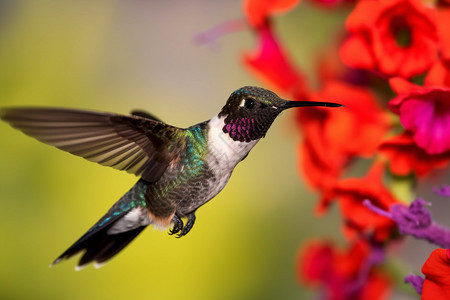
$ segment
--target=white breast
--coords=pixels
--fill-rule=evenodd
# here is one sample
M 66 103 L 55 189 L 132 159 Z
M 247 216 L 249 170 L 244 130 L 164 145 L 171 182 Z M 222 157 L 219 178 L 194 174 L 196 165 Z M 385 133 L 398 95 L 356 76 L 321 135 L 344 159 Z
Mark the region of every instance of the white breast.
M 208 147 L 209 153 L 207 159 L 209 168 L 213 171 L 217 181 L 215 190 L 210 193 L 216 195 L 219 191 L 223 189 L 236 165 L 242 160 L 255 145 L 258 141 L 258 140 L 247 142 L 234 141 L 228 134 L 224 133 L 222 129 L 225 124 L 224 119 L 226 117 L 218 117 L 217 115 L 210 119 L 208 137 Z

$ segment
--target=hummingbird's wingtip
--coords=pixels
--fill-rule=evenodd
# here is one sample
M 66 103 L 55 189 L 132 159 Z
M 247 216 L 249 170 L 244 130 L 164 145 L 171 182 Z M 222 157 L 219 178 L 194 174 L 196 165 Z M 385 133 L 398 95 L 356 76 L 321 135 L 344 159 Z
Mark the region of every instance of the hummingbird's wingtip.
M 88 265 L 86 264 L 82 265 L 78 265 L 74 267 L 75 271 L 80 271 L 86 267 Z
M 53 267 L 54 265 L 59 263 L 60 261 L 61 263 L 62 258 L 58 258 L 52 262 L 49 266 L 49 268 Z
M 96 262 L 95 264 L 94 262 L 94 268 L 97 269 L 102 268 L 106 263 L 107 262 L 100 263 Z

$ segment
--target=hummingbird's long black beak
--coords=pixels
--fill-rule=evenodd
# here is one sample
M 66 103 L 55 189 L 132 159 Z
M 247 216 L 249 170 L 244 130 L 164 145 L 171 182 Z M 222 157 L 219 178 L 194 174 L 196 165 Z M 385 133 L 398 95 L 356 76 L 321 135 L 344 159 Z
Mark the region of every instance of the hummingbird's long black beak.
M 286 101 L 286 103 L 279 107 L 283 109 L 298 107 L 312 107 L 316 106 L 329 107 L 341 107 L 345 106 L 337 103 L 327 102 L 307 101 Z

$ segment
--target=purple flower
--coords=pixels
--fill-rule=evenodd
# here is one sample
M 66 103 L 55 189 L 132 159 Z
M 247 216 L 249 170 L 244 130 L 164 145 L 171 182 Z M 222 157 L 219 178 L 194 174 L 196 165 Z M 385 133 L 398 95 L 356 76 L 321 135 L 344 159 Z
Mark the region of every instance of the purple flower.
M 432 191 L 438 195 L 445 197 L 450 197 L 450 185 L 443 185 L 443 186 L 439 188 L 440 187 L 434 187 Z
M 411 203 L 409 207 L 402 204 L 394 204 L 389 207 L 389 212 L 374 206 L 367 198 L 363 203 L 367 208 L 376 213 L 391 219 L 397 223 L 400 234 L 411 235 L 419 239 L 423 239 L 446 249 L 450 248 L 450 230 L 432 221 L 431 213 L 424 208 L 430 204 L 419 197 Z M 441 281 L 441 273 L 448 274 L 441 266 L 437 267 L 429 267 L 435 265 L 427 262 L 421 270 L 426 276 L 427 282 Z M 411 274 L 405 277 L 405 282 L 411 284 L 418 294 L 422 294 L 423 285 L 424 287 L 425 278 Z M 428 283 L 427 295 L 443 295 L 439 284 Z M 450 188 L 445 185 L 442 189 L 434 190 L 439 194 L 444 194 L 448 196 Z M 442 290 L 447 291 L 449 285 L 443 285 Z M 433 292 L 436 285 L 439 289 L 437 294 Z M 448 257 L 449 250 L 445 250 Z M 434 298 L 421 298 L 424 299 L 436 299 Z M 433 272 L 437 273 L 439 276 L 435 275 Z M 429 292 L 432 287 L 433 291 Z
M 412 202 L 409 207 L 402 204 L 394 204 L 389 207 L 389 212 L 381 209 L 375 206 L 368 199 L 364 200 L 363 204 L 372 211 L 376 213 L 394 220 L 397 224 L 401 234 L 410 235 L 416 238 L 426 240 L 443 248 L 450 248 L 450 230 L 432 221 L 430 212 L 429 212 L 423 207 L 429 203 L 420 198 Z
M 422 294 L 422 290 L 424 281 L 424 278 L 421 276 L 410 274 L 411 275 L 407 275 L 404 279 L 405 283 L 409 283 L 416 291 L 418 294 Z

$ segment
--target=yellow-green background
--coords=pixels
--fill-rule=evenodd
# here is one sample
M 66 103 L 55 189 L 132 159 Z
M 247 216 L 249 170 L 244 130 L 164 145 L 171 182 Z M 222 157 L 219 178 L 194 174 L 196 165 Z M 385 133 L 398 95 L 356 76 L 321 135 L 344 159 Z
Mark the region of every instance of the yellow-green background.
M 79 272 L 73 270 L 77 257 L 48 269 L 49 264 L 88 229 L 118 199 L 138 180 L 131 175 L 94 164 L 38 142 L 0 122 L 0 299 L 301 299 L 312 294 L 296 283 L 295 262 L 301 243 L 314 236 L 339 237 L 339 224 L 336 209 L 325 218 L 317 219 L 312 216 L 317 196 L 306 189 L 297 172 L 297 148 L 299 137 L 290 111 L 277 120 L 268 134 L 236 170 L 224 191 L 198 211 L 195 227 L 187 237 L 177 239 L 157 230 L 147 229 L 128 247 L 103 268 L 97 270 L 90 266 Z M 244 85 L 260 85 L 239 63 L 243 50 L 252 50 L 255 40 L 249 29 L 222 37 L 214 47 L 194 45 L 193 40 L 195 35 L 225 21 L 242 17 L 241 1 L 136 1 L 0 1 L 0 106 L 27 105 L 74 107 L 124 113 L 136 108 L 146 109 L 171 124 L 183 127 L 205 120 L 217 113 L 233 90 Z M 344 13 L 324 13 L 303 3 L 295 11 L 275 19 L 276 28 L 298 64 L 309 73 L 313 68 L 312 57 L 342 25 Z M 416 272 L 427 253 L 418 260 Z

